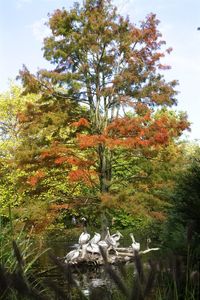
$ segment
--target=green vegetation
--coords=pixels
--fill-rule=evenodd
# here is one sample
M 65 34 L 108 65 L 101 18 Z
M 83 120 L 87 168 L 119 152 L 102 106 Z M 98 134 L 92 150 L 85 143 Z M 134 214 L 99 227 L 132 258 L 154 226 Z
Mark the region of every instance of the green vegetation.
M 15 233 L 15 227 L 10 218 L 9 220 L 10 226 L 3 225 L 0 221 L 0 285 L 0 299 L 27 299 L 27 297 L 23 297 L 23 294 L 26 294 L 26 286 L 28 281 L 32 287 L 32 291 L 37 290 L 42 292 L 42 288 L 40 285 L 40 281 L 38 277 L 34 273 L 34 269 L 38 260 L 48 249 L 43 250 L 42 246 L 38 248 L 39 244 L 38 242 L 37 247 L 32 237 L 31 231 L 27 232 L 23 228 Z
M 197 148 L 191 158 L 188 166 L 186 170 L 180 174 L 177 180 L 172 197 L 173 206 L 170 210 L 164 229 L 163 234 L 166 246 L 167 246 L 176 251 L 187 251 L 187 241 L 189 238 L 192 247 L 195 251 L 194 255 L 196 260 L 200 253 L 200 249 L 199 245 L 200 239 L 200 221 L 199 217 L 200 205 L 200 161 L 199 148 Z M 187 226 L 189 231 L 184 230 Z

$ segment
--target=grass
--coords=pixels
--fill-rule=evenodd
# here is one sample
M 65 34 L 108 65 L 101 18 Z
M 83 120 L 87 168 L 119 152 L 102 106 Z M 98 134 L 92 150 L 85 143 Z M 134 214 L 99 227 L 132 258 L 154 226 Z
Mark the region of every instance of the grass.
M 39 286 L 39 281 L 36 275 L 34 279 L 33 268 L 34 264 L 38 261 L 39 257 L 50 249 L 41 250 L 34 246 L 33 241 L 31 237 L 31 231 L 28 235 L 22 227 L 21 231 L 19 233 L 15 234 L 12 227 L 8 226 L 2 227 L 1 225 L 0 238 L 0 299 L 24 299 L 23 294 L 28 291 L 27 287 L 27 283 L 30 282 L 32 287 L 37 290 Z M 38 290 L 42 290 L 41 288 Z M 18 297 L 20 294 L 20 298 Z M 30 297 L 27 299 L 31 299 Z

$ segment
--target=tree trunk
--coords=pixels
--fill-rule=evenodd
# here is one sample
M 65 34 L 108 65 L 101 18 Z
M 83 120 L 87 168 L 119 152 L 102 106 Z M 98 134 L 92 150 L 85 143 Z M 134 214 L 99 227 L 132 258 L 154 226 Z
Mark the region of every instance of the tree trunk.
M 102 145 L 99 145 L 98 151 L 99 159 L 99 173 L 100 191 L 103 192 L 108 192 L 109 190 L 110 185 L 112 177 L 111 159 L 111 155 L 112 155 L 109 149 Z

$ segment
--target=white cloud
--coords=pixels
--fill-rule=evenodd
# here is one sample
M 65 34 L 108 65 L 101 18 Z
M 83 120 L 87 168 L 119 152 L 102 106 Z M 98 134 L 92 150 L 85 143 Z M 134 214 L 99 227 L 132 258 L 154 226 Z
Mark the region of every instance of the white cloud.
M 42 18 L 42 19 L 35 21 L 31 26 L 32 31 L 33 35 L 37 41 L 42 42 L 44 38 L 48 36 L 49 34 L 50 36 L 50 29 L 44 24 L 48 21 L 47 20 L 46 18 Z

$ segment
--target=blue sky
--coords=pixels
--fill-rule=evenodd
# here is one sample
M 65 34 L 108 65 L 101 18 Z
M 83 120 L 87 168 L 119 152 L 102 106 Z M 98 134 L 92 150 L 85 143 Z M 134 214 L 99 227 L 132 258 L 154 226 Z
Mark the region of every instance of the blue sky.
M 113 0 L 113 3 L 118 7 L 118 11 L 124 15 L 129 15 L 131 21 L 134 23 L 144 19 L 147 14 L 151 12 L 156 13 L 157 17 L 161 22 L 159 28 L 168 46 L 173 48 L 173 52 L 164 60 L 172 66 L 171 71 L 166 71 L 165 76 L 167 80 L 176 79 L 179 81 L 178 91 L 179 90 L 177 110 L 187 111 L 189 119 L 192 123 L 191 132 L 186 134 L 191 140 L 196 139 L 200 140 L 200 119 L 199 115 L 200 109 L 200 33 L 197 29 L 200 25 L 200 0 Z M 42 67 L 48 67 L 48 63 L 43 59 L 42 44 L 43 38 L 49 34 L 48 29 L 44 24 L 48 19 L 48 13 L 52 13 L 55 9 L 64 7 L 68 8 L 72 7 L 74 0 L 0 0 L 0 92 L 5 91 L 8 87 L 9 79 L 14 79 L 23 63 L 33 72 Z M 82 3 L 82 0 L 78 1 Z

